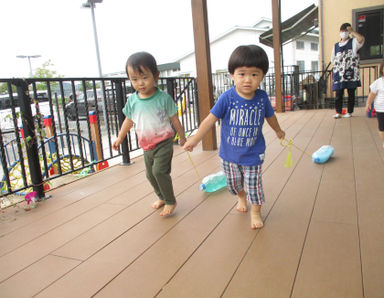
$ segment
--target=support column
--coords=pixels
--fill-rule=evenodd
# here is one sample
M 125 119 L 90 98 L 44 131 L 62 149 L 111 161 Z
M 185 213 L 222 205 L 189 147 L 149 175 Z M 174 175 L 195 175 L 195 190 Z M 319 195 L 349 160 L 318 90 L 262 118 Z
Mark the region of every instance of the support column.
M 280 25 L 280 0 L 272 0 L 272 13 L 273 33 L 273 37 L 274 59 L 275 81 L 275 86 L 276 108 L 276 112 L 282 112 L 282 101 L 281 78 L 281 55 L 280 51 L 281 41 L 280 32 L 281 34 Z
M 194 35 L 195 51 L 197 78 L 198 94 L 200 118 L 200 123 L 209 113 L 211 108 L 214 104 L 213 90 L 212 85 L 211 63 L 210 56 L 210 46 L 208 30 L 207 5 L 205 0 L 191 0 Z M 217 150 L 216 129 L 214 126 L 202 140 L 203 150 Z

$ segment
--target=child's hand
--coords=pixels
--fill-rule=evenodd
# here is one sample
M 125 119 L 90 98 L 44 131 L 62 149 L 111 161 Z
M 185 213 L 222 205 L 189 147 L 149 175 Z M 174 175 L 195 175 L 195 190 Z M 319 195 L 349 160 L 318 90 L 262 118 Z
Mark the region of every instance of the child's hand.
M 285 132 L 282 130 L 280 130 L 276 132 L 276 135 L 278 139 L 284 139 L 285 137 Z
M 366 112 L 370 112 L 371 108 L 371 105 L 368 105 L 367 103 L 366 108 Z
M 179 138 L 179 144 L 180 146 L 184 146 L 184 145 L 186 142 L 187 141 L 185 137 L 181 137 L 183 138 Z
M 185 151 L 187 151 L 192 152 L 194 147 L 197 145 L 195 142 L 194 143 L 192 138 L 188 140 L 187 140 L 184 145 L 183 147 Z
M 119 147 L 122 142 L 122 139 L 121 141 L 118 137 L 114 142 L 112 146 L 113 149 L 117 151 L 119 150 Z

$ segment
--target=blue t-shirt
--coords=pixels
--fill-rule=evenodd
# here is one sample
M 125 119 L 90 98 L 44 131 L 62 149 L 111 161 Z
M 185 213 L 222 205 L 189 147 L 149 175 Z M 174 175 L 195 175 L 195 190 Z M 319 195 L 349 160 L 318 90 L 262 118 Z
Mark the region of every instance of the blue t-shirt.
M 242 165 L 250 166 L 262 164 L 264 160 L 265 147 L 265 141 L 262 132 L 262 128 L 265 116 L 268 118 L 274 116 L 274 110 L 265 91 L 259 89 L 255 91 L 255 96 L 250 100 L 239 97 L 234 86 L 220 96 L 217 102 L 210 111 L 213 115 L 222 120 L 221 127 L 221 142 L 219 155 L 223 160 Z

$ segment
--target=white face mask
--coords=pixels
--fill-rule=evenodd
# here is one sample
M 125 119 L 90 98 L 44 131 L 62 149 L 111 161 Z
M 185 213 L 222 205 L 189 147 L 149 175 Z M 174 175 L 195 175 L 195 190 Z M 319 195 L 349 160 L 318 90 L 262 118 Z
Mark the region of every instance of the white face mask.
M 342 40 L 347 39 L 349 36 L 349 32 L 345 31 L 341 31 L 343 32 L 340 32 L 340 36 Z

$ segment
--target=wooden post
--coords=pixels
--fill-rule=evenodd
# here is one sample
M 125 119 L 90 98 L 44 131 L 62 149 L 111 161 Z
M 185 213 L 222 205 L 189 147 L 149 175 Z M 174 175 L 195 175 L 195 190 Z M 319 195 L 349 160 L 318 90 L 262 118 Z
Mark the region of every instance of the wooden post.
M 91 134 L 91 140 L 94 144 L 94 148 L 95 150 L 94 154 L 95 154 L 92 158 L 92 160 L 97 160 L 97 161 L 102 159 L 101 148 L 100 136 L 98 128 L 96 113 L 94 111 L 90 111 L 92 112 L 89 112 L 89 118 Z
M 276 108 L 276 112 L 282 112 L 282 100 L 281 79 L 281 65 L 280 56 L 281 58 L 280 49 L 281 44 L 280 31 L 280 9 L 279 0 L 272 0 L 272 8 L 273 30 L 273 37 L 274 59 L 275 81 L 275 86 Z
M 56 148 L 54 141 L 51 140 L 48 144 L 49 150 L 49 156 L 52 162 L 53 163 L 50 171 L 50 175 L 54 175 L 59 174 L 58 167 L 57 163 L 54 163 L 55 159 L 57 162 L 58 158 Z M 43 118 L 46 137 L 48 139 L 54 136 L 52 124 L 52 115 L 48 115 Z
M 194 35 L 195 51 L 197 78 L 198 94 L 200 118 L 201 122 L 209 113 L 211 108 L 214 104 L 213 90 L 212 85 L 211 63 L 210 56 L 210 46 L 208 30 L 208 24 L 206 0 L 191 0 Z M 214 126 L 209 133 L 203 138 L 202 142 L 203 150 L 217 150 L 216 129 Z
M 99 161 L 103 159 L 102 152 L 101 137 L 99 131 L 96 112 L 95 111 L 91 111 L 90 113 L 89 111 L 89 119 L 91 134 L 91 140 L 95 156 L 93 156 L 92 161 L 96 160 Z M 101 170 L 105 168 L 109 167 L 108 161 L 104 161 L 98 162 L 96 166 L 97 171 Z

